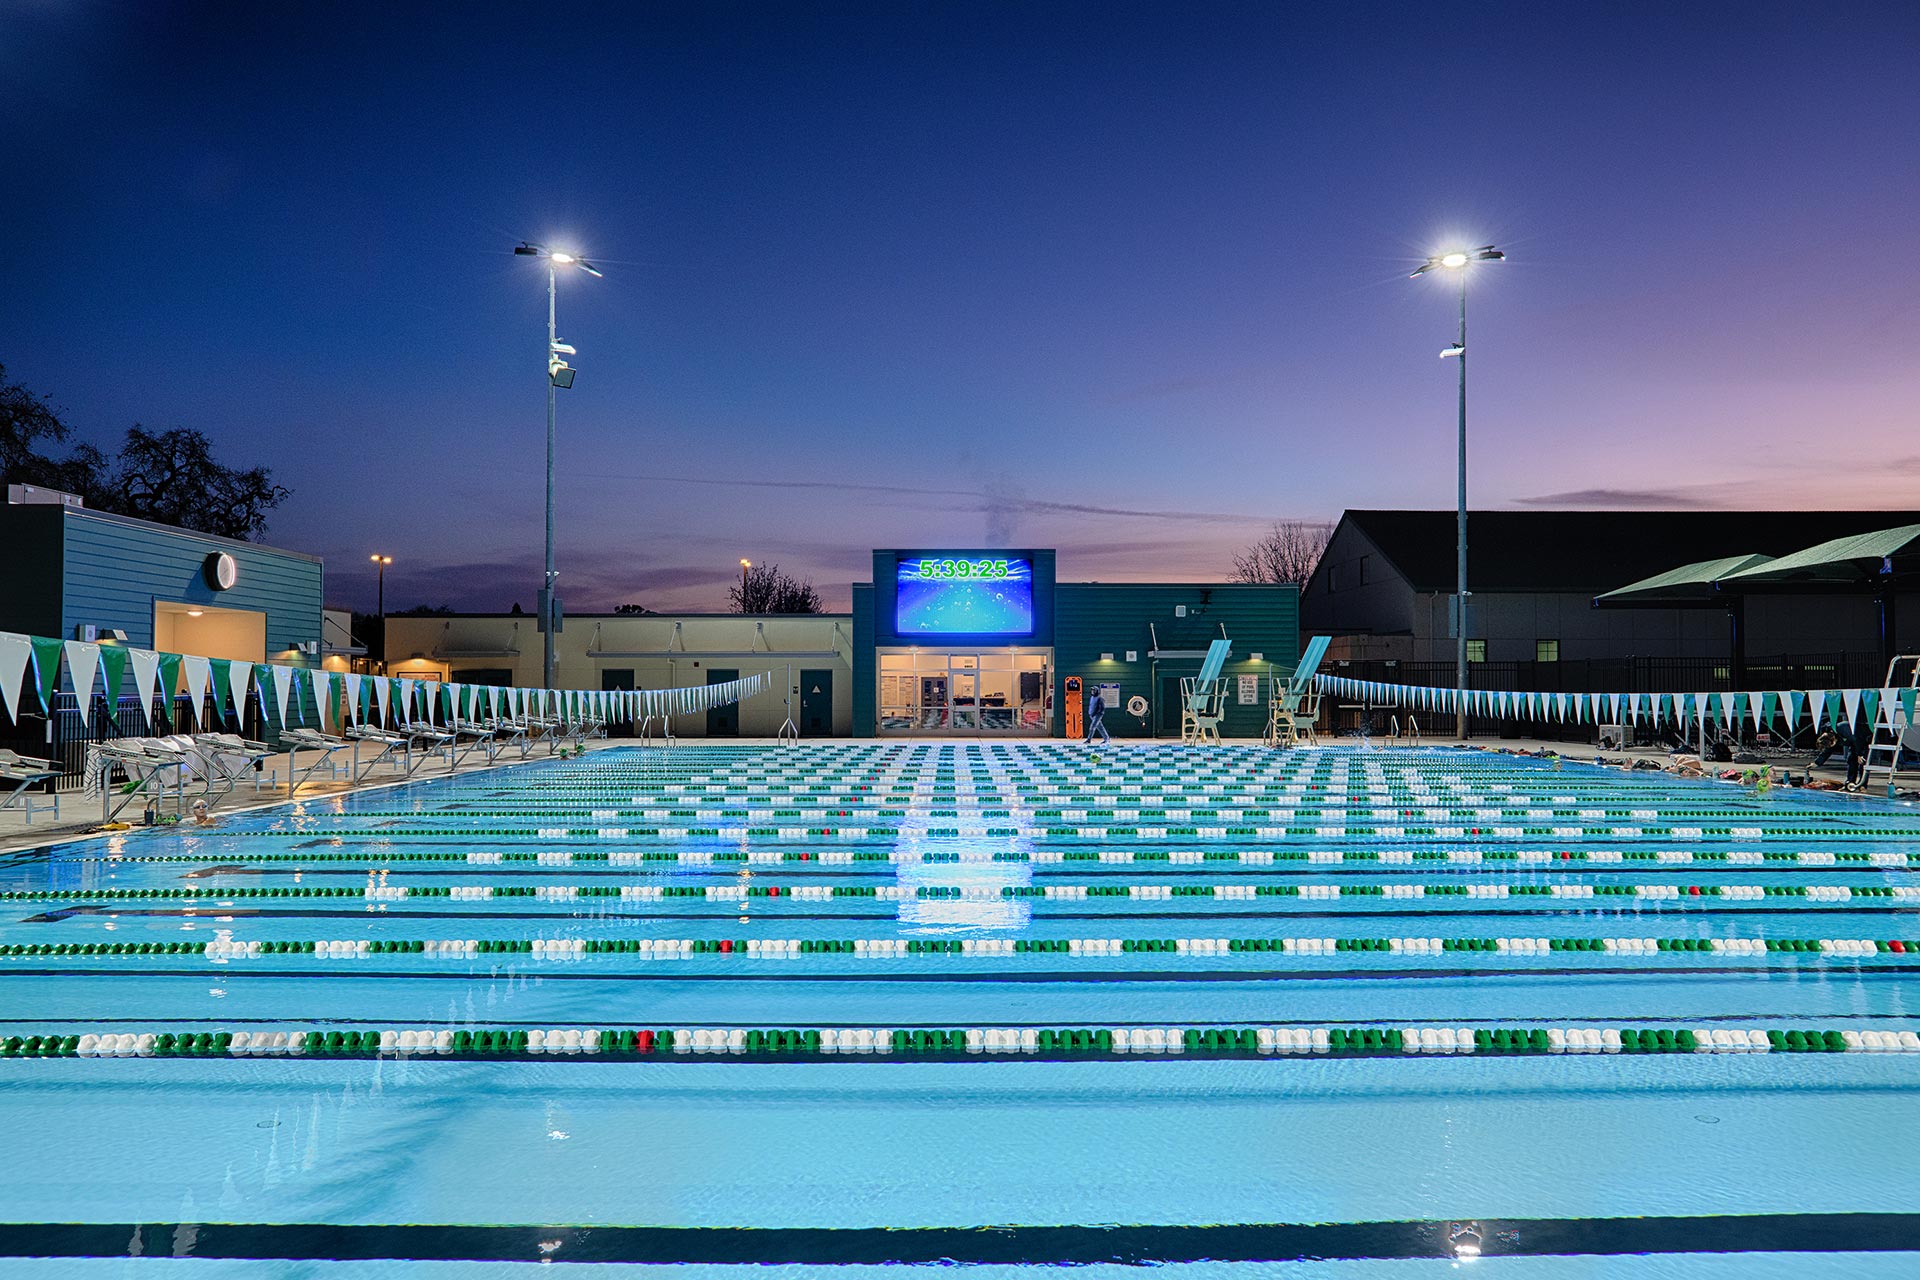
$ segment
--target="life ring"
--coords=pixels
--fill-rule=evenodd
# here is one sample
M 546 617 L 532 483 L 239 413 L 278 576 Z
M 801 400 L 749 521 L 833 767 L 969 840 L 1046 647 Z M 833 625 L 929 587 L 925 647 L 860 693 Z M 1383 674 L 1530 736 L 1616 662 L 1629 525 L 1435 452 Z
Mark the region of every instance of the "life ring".
M 1147 714 L 1149 707 L 1147 699 L 1143 696 L 1136 694 L 1129 698 L 1126 704 L 1126 708 L 1129 713 L 1137 718 L 1143 717 Z

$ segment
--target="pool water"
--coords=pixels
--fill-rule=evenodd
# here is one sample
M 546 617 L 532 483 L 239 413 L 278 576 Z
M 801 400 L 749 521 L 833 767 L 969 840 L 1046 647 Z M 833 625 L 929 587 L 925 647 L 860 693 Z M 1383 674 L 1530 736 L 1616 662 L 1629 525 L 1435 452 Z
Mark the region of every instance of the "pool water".
M 1154 1264 L 1188 1275 L 1420 1276 L 1471 1264 L 1522 1277 L 1920 1274 L 1920 1178 L 1906 1136 L 1920 1131 L 1920 886 L 1908 870 L 1920 813 L 1905 805 L 1446 750 L 1269 750 L 951 742 L 608 750 L 237 815 L 213 827 L 134 832 L 0 858 L 0 1257 L 5 1274 L 512 1275 L 543 1263 L 677 1265 L 677 1276 L 950 1262 L 999 1271 Z

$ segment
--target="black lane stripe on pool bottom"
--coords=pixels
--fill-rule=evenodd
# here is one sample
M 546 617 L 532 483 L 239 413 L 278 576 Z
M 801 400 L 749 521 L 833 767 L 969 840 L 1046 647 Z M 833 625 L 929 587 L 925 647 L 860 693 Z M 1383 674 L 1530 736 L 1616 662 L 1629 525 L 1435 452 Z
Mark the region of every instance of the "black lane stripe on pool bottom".
M 1840 1213 L 1678 1217 L 1498 1219 L 1361 1223 L 883 1228 L 790 1228 L 268 1224 L 264 1223 L 0 1223 L 0 1257 L 98 1257 L 155 1256 L 286 1261 L 337 1260 L 574 1262 L 579 1263 L 873 1265 L 899 1264 L 1062 1265 L 1454 1258 L 1470 1247 L 1484 1256 L 1885 1252 L 1920 1250 L 1920 1214 Z

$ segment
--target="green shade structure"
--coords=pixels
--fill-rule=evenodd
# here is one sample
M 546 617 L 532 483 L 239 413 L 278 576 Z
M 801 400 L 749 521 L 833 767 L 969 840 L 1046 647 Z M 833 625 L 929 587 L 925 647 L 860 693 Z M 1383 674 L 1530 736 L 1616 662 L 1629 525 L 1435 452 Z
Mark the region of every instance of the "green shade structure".
M 1725 573 L 1715 583 L 1722 590 L 1815 589 L 1826 588 L 1844 591 L 1879 590 L 1889 579 L 1920 576 L 1920 524 L 1912 524 L 1831 540 L 1758 565 Z
M 1717 558 L 1687 564 L 1595 596 L 1592 602 L 1594 608 L 1725 609 L 1729 625 L 1730 678 L 1736 688 L 1744 684 L 1746 675 L 1744 599 L 1740 594 L 1720 591 L 1716 584 L 1726 576 L 1771 564 L 1773 558 L 1756 553 Z
M 1725 607 L 1725 597 L 1716 594 L 1715 584 L 1728 576 L 1764 566 L 1773 562 L 1772 556 L 1749 554 L 1707 560 L 1684 565 L 1601 594 L 1593 598 L 1595 608 L 1661 607 L 1666 608 L 1704 607 Z

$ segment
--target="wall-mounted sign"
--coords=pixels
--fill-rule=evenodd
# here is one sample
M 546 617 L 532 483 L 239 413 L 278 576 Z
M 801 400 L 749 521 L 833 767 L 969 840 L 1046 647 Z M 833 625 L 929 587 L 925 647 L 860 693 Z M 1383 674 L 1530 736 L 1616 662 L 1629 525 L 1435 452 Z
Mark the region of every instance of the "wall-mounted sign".
M 227 590 L 236 585 L 238 578 L 238 563 L 230 553 L 218 552 L 208 555 L 204 565 L 205 575 L 209 585 L 217 590 Z
M 895 621 L 897 634 L 1030 635 L 1034 630 L 1032 567 L 1030 559 L 930 554 L 900 558 L 897 569 Z
M 1259 677 L 1255 675 L 1242 674 L 1237 677 L 1237 700 L 1240 705 L 1256 705 L 1258 701 L 1258 689 Z

